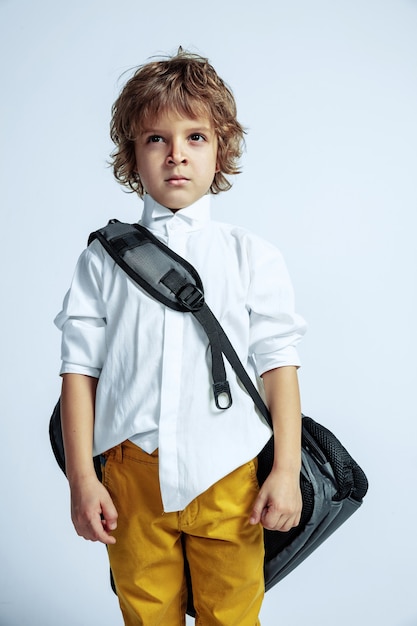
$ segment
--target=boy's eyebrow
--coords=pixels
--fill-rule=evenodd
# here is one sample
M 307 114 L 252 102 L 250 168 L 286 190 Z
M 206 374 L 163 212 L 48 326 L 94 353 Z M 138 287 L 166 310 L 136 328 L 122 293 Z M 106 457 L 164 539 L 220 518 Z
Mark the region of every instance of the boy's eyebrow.
M 213 127 L 205 125 L 198 125 L 186 128 L 185 132 L 189 133 L 193 133 L 202 132 L 207 133 L 214 132 Z M 142 134 L 146 134 L 151 133 L 160 134 L 167 131 L 166 130 L 158 129 L 157 125 L 147 128 L 143 128 L 138 131 Z

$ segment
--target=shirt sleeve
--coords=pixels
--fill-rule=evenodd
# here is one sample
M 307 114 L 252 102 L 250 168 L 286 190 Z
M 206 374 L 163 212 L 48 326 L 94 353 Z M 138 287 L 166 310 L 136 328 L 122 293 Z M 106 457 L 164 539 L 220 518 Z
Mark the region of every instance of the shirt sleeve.
M 250 315 L 250 330 L 249 347 L 250 353 L 254 360 L 258 376 L 271 369 L 291 365 L 299 367 L 300 362 L 296 346 L 306 331 L 306 324 L 303 318 L 295 313 L 294 302 L 294 292 L 284 259 L 279 251 L 273 245 L 254 237 L 250 242 L 248 253 L 250 259 L 251 277 L 248 298 L 248 304 Z
M 99 378 L 106 353 L 106 314 L 105 307 L 102 297 L 102 260 L 98 254 L 94 252 L 94 243 L 81 254 L 77 264 L 70 288 L 65 296 L 62 309 L 54 320 L 55 325 L 62 331 L 61 352 L 62 365 L 59 374 L 70 373 L 77 373 Z

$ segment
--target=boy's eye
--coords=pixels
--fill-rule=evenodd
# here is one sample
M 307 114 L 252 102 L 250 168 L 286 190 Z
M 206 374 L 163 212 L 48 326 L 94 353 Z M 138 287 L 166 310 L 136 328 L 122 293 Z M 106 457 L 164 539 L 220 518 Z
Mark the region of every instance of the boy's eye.
M 164 139 L 160 136 L 156 135 L 150 135 L 152 136 L 148 137 L 148 142 L 151 143 L 156 143 L 164 141 L 162 140 Z
M 193 141 L 205 141 L 205 136 L 200 133 L 192 133 L 194 134 L 190 135 L 190 139 Z

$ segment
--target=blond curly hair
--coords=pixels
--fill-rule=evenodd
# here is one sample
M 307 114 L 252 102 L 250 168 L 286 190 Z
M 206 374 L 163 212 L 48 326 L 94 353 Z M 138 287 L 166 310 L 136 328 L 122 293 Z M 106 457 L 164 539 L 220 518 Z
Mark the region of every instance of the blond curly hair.
M 113 105 L 110 132 L 110 136 L 116 147 L 111 156 L 114 175 L 119 182 L 142 197 L 145 191 L 136 168 L 135 147 L 134 142 L 139 131 L 147 124 L 156 120 L 159 115 L 167 111 L 172 111 L 191 118 L 206 116 L 211 120 L 218 140 L 218 152 L 217 159 L 219 168 L 209 189 L 214 194 L 230 189 L 231 184 L 225 175 L 235 175 L 240 173 L 239 163 L 244 143 L 245 130 L 237 120 L 236 103 L 231 90 L 219 76 L 206 58 L 180 49 L 174 56 L 149 62 L 137 68 L 133 75 L 127 82 Z

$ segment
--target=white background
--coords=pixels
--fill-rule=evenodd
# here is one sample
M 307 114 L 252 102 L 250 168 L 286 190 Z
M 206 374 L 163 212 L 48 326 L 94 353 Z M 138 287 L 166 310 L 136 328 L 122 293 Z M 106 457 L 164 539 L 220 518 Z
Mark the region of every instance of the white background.
M 124 80 L 120 74 L 156 54 L 175 52 L 178 45 L 206 55 L 235 92 L 241 122 L 249 128 L 243 174 L 236 179 L 233 190 L 215 199 L 214 217 L 246 226 L 274 242 L 284 252 L 296 290 L 298 310 L 309 322 L 309 331 L 300 349 L 303 410 L 333 429 L 367 472 L 371 488 L 362 508 L 320 549 L 265 597 L 262 626 L 353 626 L 417 626 L 416 578 L 416 325 L 417 4 L 415 0 L 342 0 L 173 1 L 103 0 L 0 0 L 1 128 L 1 314 L 0 626 L 121 626 L 116 599 L 109 587 L 105 547 L 78 539 L 70 523 L 67 485 L 50 452 L 47 430 L 50 412 L 59 392 L 59 334 L 52 324 L 88 233 L 114 217 L 134 222 L 141 213 L 141 201 L 119 189 L 105 163 L 112 147 L 108 135 L 110 108 Z

